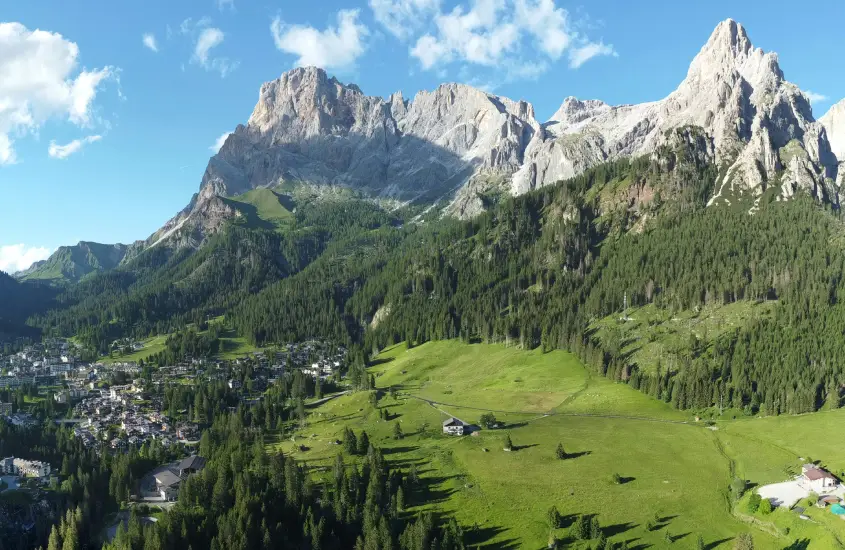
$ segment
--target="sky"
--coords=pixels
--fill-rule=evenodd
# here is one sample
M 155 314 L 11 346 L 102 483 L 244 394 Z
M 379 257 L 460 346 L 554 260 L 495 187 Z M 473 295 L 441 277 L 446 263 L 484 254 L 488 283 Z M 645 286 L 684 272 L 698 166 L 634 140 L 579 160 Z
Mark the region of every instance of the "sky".
M 344 82 L 357 84 L 368 95 L 386 96 L 401 90 L 406 98 L 444 82 L 464 82 L 503 96 L 532 102 L 539 120 L 550 118 L 567 95 L 619 104 L 657 100 L 672 92 L 684 77 L 690 62 L 719 22 L 730 17 L 744 24 L 754 45 L 778 53 L 785 76 L 811 95 L 816 118 L 845 96 L 845 74 L 838 59 L 845 41 L 839 27 L 845 16 L 845 2 L 838 0 L 809 1 L 803 10 L 781 0 L 711 0 L 703 2 L 596 0 L 581 3 L 559 0 L 147 0 L 0 0 L 0 270 L 14 272 L 46 257 L 59 246 L 84 241 L 127 243 L 147 237 L 185 206 L 199 186 L 206 164 L 230 131 L 250 117 L 261 84 L 298 65 L 319 65 Z

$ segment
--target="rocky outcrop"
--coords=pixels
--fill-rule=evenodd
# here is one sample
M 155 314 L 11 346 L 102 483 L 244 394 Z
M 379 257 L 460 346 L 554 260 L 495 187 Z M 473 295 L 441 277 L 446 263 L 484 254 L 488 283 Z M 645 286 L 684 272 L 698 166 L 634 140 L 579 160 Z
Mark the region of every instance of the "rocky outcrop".
M 460 84 L 445 84 L 432 91 L 421 91 L 409 102 L 398 92 L 386 98 L 367 96 L 355 85 L 344 84 L 313 67 L 295 69 L 262 86 L 256 106 L 247 123 L 236 128 L 207 166 L 199 192 L 187 207 L 149 240 L 153 243 L 174 241 L 193 244 L 220 226 L 219 220 L 234 214 L 213 200 L 284 182 L 303 182 L 313 185 L 350 187 L 376 198 L 431 203 L 446 200 L 446 213 L 467 218 L 481 211 L 490 192 L 518 194 L 571 177 L 607 160 L 653 153 L 669 139 L 680 139 L 672 130 L 698 127 L 702 133 L 687 134 L 685 139 L 707 139 L 706 153 L 720 168 L 721 177 L 713 194 L 714 199 L 729 193 L 761 194 L 767 187 L 779 185 L 785 197 L 803 189 L 820 199 L 838 204 L 838 164 L 827 135 L 836 133 L 835 150 L 845 147 L 845 137 L 839 139 L 843 108 L 816 123 L 806 94 L 785 79 L 775 54 L 753 47 L 744 27 L 732 20 L 721 22 L 693 61 L 680 87 L 660 101 L 635 105 L 612 106 L 597 100 L 584 101 L 568 97 L 548 123 L 538 123 L 531 104 L 500 97 Z
M 819 123 L 825 128 L 832 152 L 837 158 L 839 162 L 845 162 L 845 98 L 838 103 L 831 107 L 829 111 L 819 119 Z

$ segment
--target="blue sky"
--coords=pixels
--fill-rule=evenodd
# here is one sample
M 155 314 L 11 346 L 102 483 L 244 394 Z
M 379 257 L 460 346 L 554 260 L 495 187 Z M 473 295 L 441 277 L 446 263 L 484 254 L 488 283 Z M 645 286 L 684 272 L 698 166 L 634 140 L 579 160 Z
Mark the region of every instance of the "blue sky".
M 59 246 L 79 241 L 128 242 L 147 237 L 186 204 L 197 188 L 216 140 L 249 118 L 261 84 L 302 62 L 321 64 L 343 81 L 357 83 L 366 94 L 386 96 L 400 89 L 408 98 L 443 81 L 460 81 L 483 87 L 501 95 L 533 102 L 539 119 L 549 118 L 566 96 L 601 99 L 613 104 L 656 100 L 671 92 L 684 77 L 689 63 L 719 21 L 731 17 L 744 24 L 756 46 L 778 52 L 786 78 L 818 95 L 814 108 L 817 118 L 845 94 L 845 74 L 836 60 L 844 42 L 839 28 L 845 14 L 842 0 L 820 0 L 796 10 L 794 2 L 752 0 L 693 2 L 597 0 L 585 3 L 556 0 L 178 0 L 111 1 L 107 0 L 0 0 L 0 105 L 11 105 L 0 113 L 0 269 L 15 271 Z

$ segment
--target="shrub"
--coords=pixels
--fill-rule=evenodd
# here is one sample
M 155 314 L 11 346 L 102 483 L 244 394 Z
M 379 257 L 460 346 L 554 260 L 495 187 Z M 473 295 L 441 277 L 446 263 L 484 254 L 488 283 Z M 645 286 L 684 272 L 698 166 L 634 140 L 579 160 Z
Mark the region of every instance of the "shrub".
M 765 515 L 770 514 L 773 510 L 772 504 L 769 499 L 762 499 L 758 507 L 758 512 Z
M 622 478 L 619 473 L 614 473 L 612 476 L 612 481 L 614 484 L 621 485 L 622 483 Z
M 759 494 L 755 493 L 752 493 L 747 504 L 747 508 L 746 508 L 749 513 L 755 513 L 759 508 L 762 500 Z

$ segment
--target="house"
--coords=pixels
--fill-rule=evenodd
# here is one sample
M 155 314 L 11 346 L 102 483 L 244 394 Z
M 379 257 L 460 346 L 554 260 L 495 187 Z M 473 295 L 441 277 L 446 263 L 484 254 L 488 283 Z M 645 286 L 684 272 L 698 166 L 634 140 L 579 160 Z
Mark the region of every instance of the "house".
M 823 493 L 830 492 L 838 486 L 839 482 L 837 478 L 825 470 L 812 464 L 806 464 L 802 466 L 802 473 L 801 480 L 806 487 L 810 490 L 817 493 Z
M 12 403 L 0 403 L 0 415 L 7 416 L 11 415 L 12 413 Z
M 179 472 L 179 476 L 183 479 L 194 473 L 201 471 L 204 467 L 206 463 L 206 459 L 203 457 L 195 455 L 183 459 L 178 465 L 177 468 Z
M 453 417 L 443 422 L 442 426 L 443 428 L 443 433 L 450 435 L 457 435 L 459 436 L 464 435 L 466 426 L 463 422 Z
M 229 379 L 228 384 L 229 388 L 235 390 L 239 389 L 243 386 L 242 385 L 241 381 L 236 379 Z
M 181 483 L 182 479 L 169 469 L 163 469 L 162 471 L 155 474 L 156 490 L 164 501 L 175 501 L 178 495 L 179 484 Z

